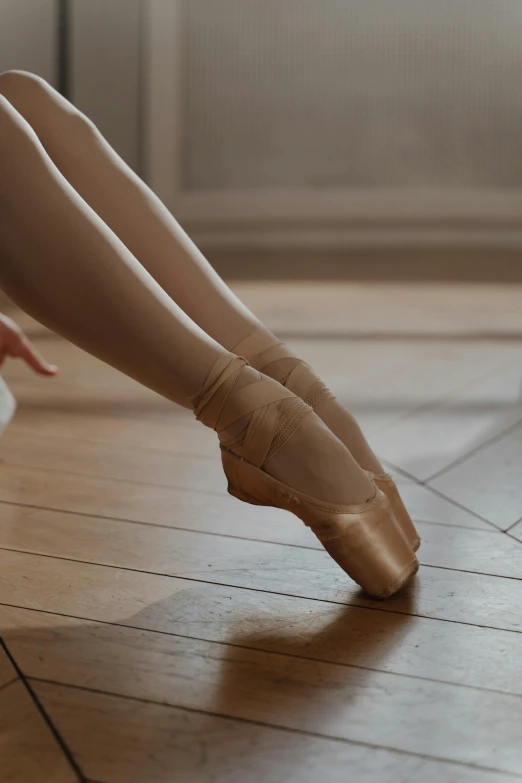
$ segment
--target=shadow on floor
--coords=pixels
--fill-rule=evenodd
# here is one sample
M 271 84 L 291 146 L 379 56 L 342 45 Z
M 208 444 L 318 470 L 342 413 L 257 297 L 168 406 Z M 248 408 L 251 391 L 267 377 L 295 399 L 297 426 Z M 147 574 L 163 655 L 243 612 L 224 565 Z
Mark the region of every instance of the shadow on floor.
M 294 618 L 281 614 L 268 617 L 263 607 L 263 594 L 254 593 L 249 612 L 223 601 L 221 616 L 212 616 L 213 610 L 195 607 L 190 583 L 186 595 L 172 595 L 121 621 L 124 625 L 112 625 L 19 608 L 0 606 L 0 634 L 23 675 L 29 678 L 43 707 L 87 777 L 101 781 L 117 779 L 102 771 L 135 765 L 137 778 L 127 771 L 125 780 L 155 780 L 156 768 L 198 770 L 198 781 L 228 780 L 227 771 L 238 763 L 233 737 L 224 749 L 215 732 L 235 736 L 246 724 L 223 721 L 223 717 L 321 734 L 323 726 L 335 719 L 336 711 L 352 703 L 355 711 L 367 682 L 384 663 L 391 648 L 401 643 L 413 618 L 403 614 L 365 610 L 359 607 L 324 604 L 324 612 L 312 618 L 306 610 Z M 172 720 L 183 724 L 183 741 L 172 733 Z M 205 635 L 210 641 L 173 634 L 174 627 L 196 636 Z M 414 597 L 401 600 L 404 611 L 414 604 Z M 138 732 L 135 715 L 142 714 Z M 194 723 L 190 715 L 195 712 L 200 716 Z

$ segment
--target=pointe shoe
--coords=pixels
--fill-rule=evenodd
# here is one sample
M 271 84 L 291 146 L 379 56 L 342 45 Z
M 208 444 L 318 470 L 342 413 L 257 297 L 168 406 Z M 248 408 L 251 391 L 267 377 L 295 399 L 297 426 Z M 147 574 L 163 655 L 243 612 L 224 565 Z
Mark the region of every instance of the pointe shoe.
M 270 476 L 264 468 L 286 443 L 307 416 L 314 415 L 310 407 L 282 385 L 260 373 L 258 381 L 234 391 L 234 384 L 246 363 L 244 358 L 225 355 L 216 362 L 199 394 L 193 401 L 196 418 L 217 431 L 221 441 L 221 455 L 229 492 L 240 500 L 254 505 L 271 506 L 289 511 L 309 526 L 331 556 L 364 591 L 375 598 L 385 598 L 396 592 L 418 570 L 418 562 L 405 535 L 394 519 L 386 497 L 374 483 L 375 493 L 370 500 L 361 505 L 341 506 L 318 500 L 293 489 Z M 251 418 L 246 428 L 239 437 L 226 439 L 226 429 L 250 414 Z
M 283 368 L 284 362 L 279 361 L 291 358 L 298 358 L 281 342 L 267 330 L 259 329 L 234 347 L 233 352 L 246 358 L 251 366 L 277 380 L 314 409 L 323 401 L 336 398 L 315 374 L 310 366 L 301 359 L 288 374 Z M 373 480 L 389 500 L 393 514 L 407 537 L 413 549 L 417 550 L 420 545 L 420 538 L 398 491 L 396 484 L 388 474 L 375 474 L 366 470 L 367 475 Z
M 409 541 L 414 551 L 419 549 L 421 541 L 420 537 L 401 497 L 395 482 L 389 474 L 385 473 L 376 473 L 369 471 L 365 472 L 377 486 L 387 497 L 394 515 L 396 519 Z

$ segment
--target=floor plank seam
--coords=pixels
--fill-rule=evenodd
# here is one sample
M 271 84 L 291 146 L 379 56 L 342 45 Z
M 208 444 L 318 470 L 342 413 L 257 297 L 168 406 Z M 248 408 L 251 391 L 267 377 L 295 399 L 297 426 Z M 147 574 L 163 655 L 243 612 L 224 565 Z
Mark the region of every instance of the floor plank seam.
M 226 491 L 207 490 L 202 487 L 196 490 L 181 486 L 169 484 L 148 482 L 137 479 L 122 478 L 115 476 L 109 476 L 101 474 L 45 467 L 13 462 L 8 461 L 4 458 L 2 463 L 4 467 L 11 468 L 70 476 L 81 476 L 87 478 L 115 482 L 134 486 L 136 485 L 146 487 L 169 489 L 181 492 L 196 492 L 213 497 L 217 496 L 222 497 L 226 496 Z
M 340 401 L 363 418 L 372 437 L 408 468 L 428 477 L 422 480 L 389 463 L 425 546 L 419 551 L 422 569 L 401 594 L 385 602 L 370 599 L 334 564 L 320 558 L 318 542 L 276 513 L 255 511 L 228 500 L 209 432 L 197 432 L 192 414 L 143 389 L 24 316 L 28 336 L 51 348 L 63 376 L 50 388 L 18 363 L 8 363 L 20 409 L 0 448 L 4 502 L 0 499 L 1 538 L 0 655 L 5 648 L 3 706 L 7 732 L 16 729 L 13 708 L 18 698 L 38 741 L 65 777 L 88 783 L 169 781 L 173 778 L 245 780 L 360 777 L 368 783 L 390 777 L 429 780 L 522 782 L 522 757 L 516 718 L 522 714 L 522 684 L 516 662 L 522 651 L 522 620 L 516 608 L 522 587 L 522 519 L 517 505 L 516 446 L 522 436 L 522 334 L 518 292 L 510 285 L 462 285 L 413 284 L 406 272 L 394 286 L 361 280 L 342 292 L 336 282 L 246 284 L 245 302 L 309 356 L 341 391 Z M 74 771 L 50 721 L 51 715 L 85 773 Z M 361 365 L 356 384 L 339 361 L 339 349 Z M 30 729 L 19 756 L 37 754 Z M 495 483 L 499 453 L 511 468 Z M 384 374 L 392 377 L 383 392 L 372 393 Z M 309 305 L 319 297 L 315 321 L 310 324 Z M 40 500 L 74 509 L 40 506 Z M 280 307 L 292 296 L 293 312 Z M 477 502 L 478 485 L 489 501 Z M 71 610 L 106 618 L 78 617 Z M 38 430 L 35 452 L 30 438 Z M 29 777 L 46 775 L 38 767 Z
M 496 435 L 484 441 L 479 445 L 473 448 L 467 453 L 458 458 L 443 468 L 437 471 L 424 480 L 428 484 L 435 479 L 448 472 L 482 451 L 486 448 L 500 441 L 506 436 L 511 434 L 522 427 L 522 421 L 518 420 L 516 423 L 509 426 L 504 430 Z
M 516 521 L 503 531 L 505 533 L 510 536 L 510 538 L 521 543 L 520 540 L 513 536 L 510 531 L 515 527 L 522 521 L 522 517 Z
M 152 452 L 159 455 L 166 455 L 188 459 L 205 460 L 221 465 L 218 453 L 216 456 L 205 453 L 188 452 L 180 450 L 163 449 L 151 446 L 146 446 L 134 443 L 130 444 L 124 444 L 116 443 L 112 440 L 94 440 L 90 438 L 83 438 L 52 434 L 49 436 L 45 435 L 45 442 L 58 441 L 64 441 L 73 445 L 75 442 L 88 443 L 94 446 L 109 446 L 117 450 L 124 452 L 130 448 L 137 452 L 141 452 L 145 453 Z M 25 438 L 34 437 L 34 431 L 29 428 L 26 431 L 17 429 L 16 420 L 10 428 L 10 434 L 16 438 L 19 437 Z M 23 413 L 23 404 L 20 408 L 20 412 Z M 216 452 L 219 448 L 219 442 L 216 445 Z M 145 416 L 145 422 L 150 420 Z
M 0 685 L 0 692 L 6 689 L 13 684 L 19 681 L 19 677 L 15 676 L 14 678 Z M 1 636 L 0 638 L 0 645 L 1 643 Z
M 502 690 L 431 678 L 356 664 L 352 664 L 326 658 L 319 658 L 262 647 L 256 647 L 220 640 L 156 629 L 148 627 L 131 625 L 127 623 L 88 618 L 83 616 L 67 614 L 48 610 L 31 608 L 13 604 L 0 603 L 1 606 L 58 617 L 62 617 L 86 622 L 92 625 L 103 625 L 109 627 L 122 628 L 156 635 L 197 641 L 207 644 L 217 645 L 233 649 L 238 649 L 277 655 L 319 663 L 367 671 L 371 671 L 430 682 L 434 682 L 504 695 L 522 696 L 522 694 Z M 491 628 L 487 626 L 470 626 L 481 628 L 485 630 L 496 630 L 502 633 L 521 633 L 507 629 Z M 424 619 L 442 623 L 455 622 L 420 616 Z M 372 611 L 371 607 L 352 606 L 361 611 Z M 389 614 L 401 614 L 397 612 L 389 612 Z M 454 623 L 456 624 L 469 625 L 464 623 Z
M 162 574 L 151 574 L 167 578 L 180 579 L 193 582 L 224 587 L 235 590 L 243 590 L 291 598 L 298 600 L 309 601 L 326 604 L 333 606 L 344 606 L 402 616 L 415 617 L 422 619 L 459 625 L 517 634 L 521 634 L 522 630 L 511 628 L 467 622 L 453 619 L 397 610 L 382 609 L 378 606 L 373 606 L 366 604 L 341 602 L 330 599 L 314 598 L 288 593 L 276 593 L 258 588 L 244 587 L 216 582 L 209 582 L 202 580 L 197 580 L 186 577 L 175 577 Z M 83 617 L 47 610 L 0 601 L 0 606 L 24 609 L 67 617 L 75 617 L 82 620 L 96 622 L 104 622 Z M 106 567 L 132 571 L 134 569 L 126 569 L 115 566 L 108 566 L 92 564 L 102 568 Z M 41 556 L 53 558 L 53 556 Z
M 64 740 L 62 736 L 35 693 L 29 681 L 25 676 L 14 657 L 11 653 L 3 637 L 0 637 L 0 645 L 4 651 L 18 675 L 17 679 L 19 679 L 25 688 L 32 702 L 44 721 L 78 779 L 78 783 L 86 783 L 86 779 L 80 767 Z
M 419 519 L 417 516 L 413 520 L 415 524 L 430 525 L 436 528 L 442 527 L 450 529 L 456 529 L 468 531 L 472 533 L 498 534 L 506 532 L 488 522 L 488 524 L 492 525 L 491 529 L 487 529 L 476 527 L 471 527 L 462 524 L 445 522 L 436 522 L 428 520 Z
M 421 568 L 430 568 L 458 573 L 464 573 L 473 574 L 479 576 L 494 578 L 507 579 L 515 581 L 522 581 L 522 574 L 519 576 L 497 575 L 481 571 L 474 571 L 467 569 L 462 569 L 451 568 L 447 566 L 422 563 L 421 561 Z M 503 531 L 498 531 L 502 535 Z M 512 538 L 515 542 L 516 539 Z M 0 547 L 1 550 L 4 547 Z
M 418 418 L 420 414 L 432 412 L 440 408 L 444 408 L 447 404 L 459 397 L 461 393 L 469 387 L 473 387 L 478 383 L 498 374 L 505 366 L 501 364 L 456 387 L 449 394 L 443 394 L 435 399 L 415 407 L 409 408 L 405 413 L 400 415 L 395 419 L 386 424 L 379 431 L 372 432 L 372 436 L 380 435 L 393 428 L 398 424 L 409 418 Z M 522 424 L 519 419 L 518 424 Z M 512 365 L 507 364 L 508 368 Z M 404 366 L 408 366 L 407 362 Z
M 180 705 L 169 704 L 140 697 L 131 696 L 68 684 L 59 684 L 58 687 L 96 694 L 101 696 L 146 704 L 150 704 L 163 707 L 217 718 L 225 720 L 238 722 L 321 739 L 325 739 L 346 744 L 375 749 L 381 749 L 407 756 L 434 761 L 451 763 L 462 767 L 498 773 L 518 780 L 522 779 L 521 775 L 503 770 L 495 767 L 484 766 L 447 757 L 433 755 L 410 751 L 391 746 L 362 741 L 330 734 L 324 734 L 304 729 L 294 728 L 274 723 L 236 716 Z M 51 684 L 56 684 L 51 681 L 41 680 L 37 678 L 30 678 L 35 682 L 39 682 Z M 81 783 L 87 783 L 86 779 L 82 779 Z
M 458 689 L 464 689 L 522 699 L 522 693 L 481 686 L 467 683 L 441 679 L 376 667 L 368 666 L 323 658 L 318 658 L 269 648 L 248 646 L 226 641 L 206 639 L 201 637 L 162 631 L 106 621 L 94 621 L 89 620 L 89 624 L 98 625 L 102 624 L 111 627 L 124 628 L 159 636 L 166 636 L 174 638 L 201 642 L 209 646 L 217 646 L 235 650 L 242 650 L 287 658 L 351 670 L 379 673 L 393 677 L 429 683 L 435 683 Z M 88 687 L 76 685 L 58 680 L 30 676 L 31 680 L 73 687 L 86 690 L 92 690 Z M 74 619 L 83 619 L 70 615 L 62 615 Z M 151 700 L 156 703 L 164 703 Z
M 171 573 L 160 572 L 122 565 L 100 562 L 96 560 L 87 560 L 42 552 L 10 547 L 0 544 L 0 551 L 3 551 L 86 565 L 90 565 L 103 568 L 108 568 L 171 579 L 181 579 L 197 583 L 212 584 L 238 589 L 243 589 L 275 595 L 289 596 L 308 600 L 323 601 L 345 605 L 352 605 L 351 603 L 339 602 L 332 599 L 324 599 L 313 596 L 301 596 L 294 594 L 254 587 L 214 581 L 202 578 Z M 494 574 L 484 572 L 453 568 L 446 566 L 430 564 L 421 562 L 421 568 L 447 571 L 458 574 L 463 573 L 485 577 L 489 579 L 504 579 L 517 582 L 522 580 L 522 577 Z M 326 554 L 317 548 L 306 548 L 307 551 L 315 552 L 324 559 Z M 272 542 L 263 541 L 259 543 L 275 546 L 287 546 Z M 513 541 L 518 541 L 513 536 Z
M 414 418 L 418 418 L 425 413 L 435 412 L 438 409 L 446 407 L 448 403 L 458 398 L 461 392 L 470 386 L 474 385 L 479 382 L 498 372 L 500 368 L 493 370 L 488 370 L 485 374 L 463 384 L 452 390 L 449 394 L 443 395 L 425 403 L 406 409 L 404 413 L 400 414 L 394 419 L 385 424 L 378 430 L 374 430 L 370 433 L 369 438 L 380 436 L 408 419 Z M 348 405 L 342 407 L 349 407 Z
M 112 440 L 85 438 L 76 438 L 74 439 L 95 446 L 110 446 L 119 448 L 122 450 L 131 449 L 145 452 L 150 451 L 160 455 L 165 455 L 168 457 L 181 457 L 198 460 L 204 460 L 210 462 L 219 463 L 219 457 L 202 452 L 188 452 L 175 449 L 159 448 L 144 446 L 137 442 L 121 443 L 116 443 Z M 16 419 L 10 426 L 10 432 L 15 436 L 29 437 L 34 436 L 34 426 L 27 426 L 26 430 Z M 73 439 L 66 436 L 55 435 L 53 434 L 51 439 L 69 441 Z M 20 406 L 20 412 L 23 413 L 23 406 Z M 16 392 L 16 388 L 12 387 L 13 392 Z
M 500 531 L 500 528 L 488 519 L 481 516 L 472 510 L 428 484 L 390 462 L 386 461 L 387 464 L 395 471 L 399 474 L 415 483 L 415 484 L 424 488 L 435 495 L 441 498 L 455 507 L 469 514 L 479 520 L 486 523 L 494 530 Z
M 36 505 L 12 501 L 0 500 L 0 506 L 7 506 L 17 508 L 30 508 L 45 511 L 50 511 L 58 514 L 98 519 L 135 525 L 143 527 L 185 532 L 243 541 L 250 541 L 302 549 L 321 551 L 322 547 L 281 541 L 276 541 L 207 530 L 201 530 L 155 522 L 147 522 L 126 518 L 72 510 L 66 510 L 50 506 Z M 437 522 L 416 518 L 412 520 L 417 524 L 430 525 L 436 528 L 441 527 L 452 529 L 466 530 L 472 533 L 502 533 L 506 532 L 493 525 L 491 530 L 486 530 L 456 523 Z M 519 543 L 517 539 L 513 539 Z
M 522 421 L 518 420 L 516 424 L 510 426 L 500 433 L 476 447 L 469 452 L 435 473 L 424 479 L 420 479 L 386 460 L 387 464 L 395 470 L 416 483 L 427 488 L 447 501 L 485 522 L 496 527 L 492 522 L 437 490 L 431 486 L 430 482 L 462 463 L 488 446 L 502 439 L 513 431 L 522 428 Z M 213 490 L 200 489 L 192 490 L 182 486 L 124 478 L 113 476 L 108 477 L 102 474 L 59 469 L 8 461 L 4 459 L 4 466 L 9 467 L 87 477 L 105 480 L 109 477 L 111 481 L 136 484 L 142 486 L 158 487 L 185 492 L 196 491 L 209 496 L 226 496 L 226 492 L 220 492 Z M 196 455 L 173 452 L 177 456 L 193 457 Z M 206 458 L 214 462 L 214 458 Z
M 69 379 L 59 383 L 57 394 L 70 391 L 71 386 L 75 388 L 79 387 L 88 394 L 90 390 L 94 392 L 101 391 L 112 392 L 126 387 L 116 386 L 112 383 L 99 382 L 99 384 L 85 383 L 86 379 L 92 377 L 90 373 L 84 373 L 81 377 L 77 376 L 77 380 Z M 150 412 L 141 413 L 131 406 L 121 412 L 121 406 L 113 404 L 110 410 L 101 408 L 101 410 L 116 419 L 126 421 L 131 417 L 133 421 L 144 422 L 150 422 Z M 173 417 L 179 415 L 173 402 L 169 411 L 161 412 L 155 416 L 155 422 L 159 424 L 172 423 Z M 16 392 L 16 386 L 23 385 L 26 389 L 35 383 L 30 379 L 23 379 L 19 377 L 11 377 L 7 379 L 11 388 Z M 28 408 L 34 410 L 34 403 L 20 405 L 20 414 Z M 46 405 L 44 399 L 44 411 L 56 411 L 57 407 Z M 92 397 L 81 400 L 88 406 L 93 401 Z M 58 409 L 67 416 L 71 416 L 71 408 L 66 410 Z M 85 411 L 82 405 L 82 411 L 92 415 L 92 409 Z M 97 397 L 94 402 L 99 402 L 101 398 Z M 183 423 L 187 423 L 193 419 L 188 419 Z M 65 378 L 62 370 L 61 379 Z M 163 398 L 158 395 L 159 400 Z M 98 414 L 94 410 L 94 415 Z M 41 406 L 38 410 L 42 410 Z

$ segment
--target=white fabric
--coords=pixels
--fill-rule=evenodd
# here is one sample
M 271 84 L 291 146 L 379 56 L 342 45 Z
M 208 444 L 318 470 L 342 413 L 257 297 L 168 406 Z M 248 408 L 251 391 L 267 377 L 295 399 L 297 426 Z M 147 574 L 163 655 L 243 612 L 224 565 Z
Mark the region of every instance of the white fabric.
M 6 427 L 12 419 L 16 410 L 16 400 L 0 375 L 0 434 L 2 434 Z

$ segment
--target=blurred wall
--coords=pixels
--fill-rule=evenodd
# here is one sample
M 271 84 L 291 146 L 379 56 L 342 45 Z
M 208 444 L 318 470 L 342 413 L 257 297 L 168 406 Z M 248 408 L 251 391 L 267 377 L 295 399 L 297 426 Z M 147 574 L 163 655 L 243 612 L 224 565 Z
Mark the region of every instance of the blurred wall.
M 70 29 L 71 43 L 71 100 L 92 119 L 126 162 L 140 172 L 141 164 L 140 134 L 142 121 L 141 106 L 141 20 L 142 0 L 72 0 Z
M 186 0 L 184 22 L 186 147 L 184 151 L 184 185 L 186 189 L 321 188 L 372 188 L 387 187 L 510 188 L 522 186 L 522 0 L 262 0 Z
M 55 85 L 56 79 L 56 0 L 0 0 L 0 72 L 10 69 L 20 69 L 35 72 Z
M 151 84 L 162 84 L 162 100 L 156 103 L 163 144 L 154 145 L 163 181 L 172 181 L 176 199 L 167 202 L 198 241 L 267 244 L 315 242 L 326 246 L 373 242 L 377 220 L 392 228 L 398 212 L 409 230 L 417 231 L 422 219 L 437 221 L 463 219 L 462 231 L 481 229 L 509 213 L 509 230 L 517 231 L 522 222 L 522 46 L 522 0 L 200 0 L 70 0 L 70 98 L 94 120 L 119 153 L 137 172 L 143 173 L 145 109 Z M 26 68 L 56 82 L 56 0 L 0 0 L 0 68 Z M 182 10 L 174 25 L 164 24 L 159 51 L 180 51 L 178 63 L 168 55 L 160 72 L 149 73 L 149 90 L 143 90 L 147 51 L 147 9 L 153 5 L 169 19 L 173 6 Z M 367 232 L 356 236 L 353 229 L 361 217 L 374 219 Z M 228 231 L 220 214 L 237 223 Z M 273 192 L 283 194 L 280 202 L 272 198 Z M 522 245 L 520 231 L 512 241 Z M 179 144 L 172 141 L 174 124 Z
M 141 15 L 143 4 L 140 0 L 69 0 L 69 98 L 92 118 L 124 159 L 135 169 L 140 170 L 140 133 L 142 118 L 140 110 L 141 54 Z M 58 0 L 0 0 L 0 70 L 20 69 L 35 72 L 57 87 L 58 40 Z
M 0 72 L 11 69 L 27 70 L 38 74 L 54 85 L 56 81 L 56 33 L 55 0 L 0 0 Z M 9 310 L 11 305 L 4 293 L 0 290 L 0 309 Z
M 522 0 L 71 0 L 71 98 L 94 119 L 112 144 L 135 169 L 141 171 L 143 108 L 143 13 L 151 2 L 182 5 L 183 103 L 180 116 L 184 144 L 181 159 L 182 186 L 188 191 L 215 190 L 218 196 L 230 189 L 255 191 L 278 186 L 320 192 L 328 188 L 377 190 L 390 186 L 407 190 L 416 186 L 475 187 L 487 196 L 496 188 L 519 195 L 522 184 Z M 57 84 L 57 0 L 0 0 L 0 71 L 17 68 L 34 72 Z M 325 208 L 326 227 L 318 245 L 349 245 L 344 236 L 336 240 Z M 517 203 L 510 213 L 511 227 L 522 224 L 522 212 Z M 510 240 L 515 248 L 522 247 L 520 232 Z M 296 256 L 295 269 L 302 269 L 302 256 Z M 238 269 L 245 262 L 239 254 Z
M 522 91 L 519 86 L 522 69 L 522 2 L 516 0 L 214 0 L 162 0 L 183 6 L 183 163 L 183 186 L 186 190 L 275 188 L 480 187 L 514 188 L 522 184 Z M 144 9 L 151 0 L 70 0 L 71 99 L 94 120 L 127 162 L 140 171 L 142 167 Z M 56 0 L 0 0 L 0 69 L 25 68 L 56 82 Z

